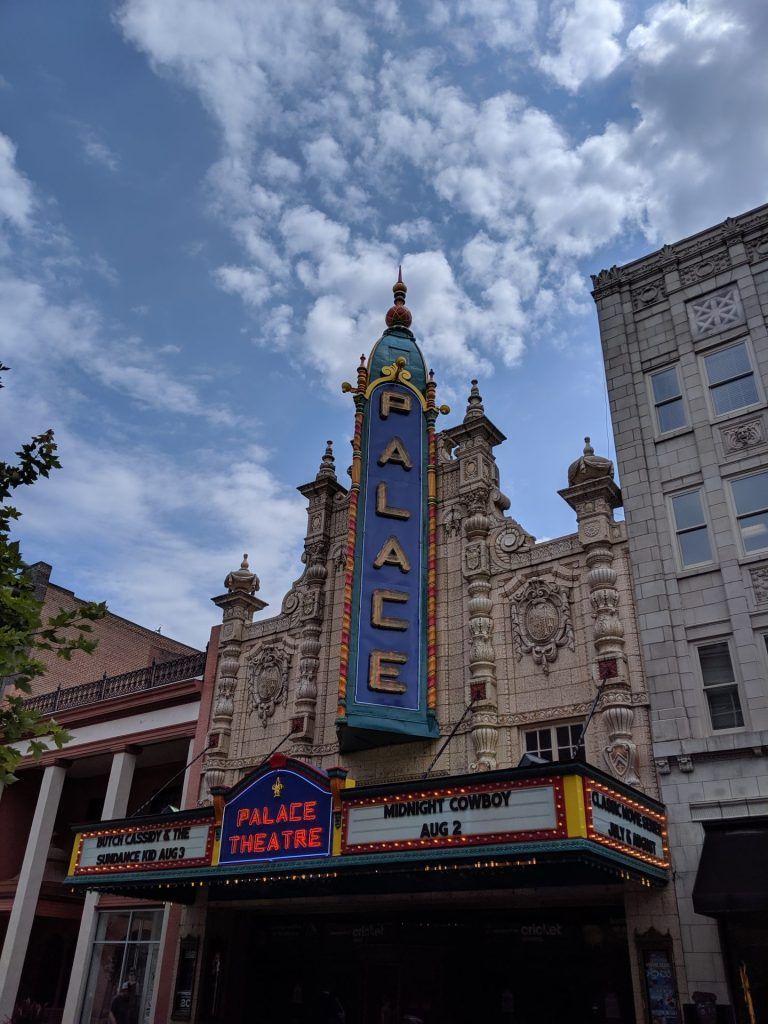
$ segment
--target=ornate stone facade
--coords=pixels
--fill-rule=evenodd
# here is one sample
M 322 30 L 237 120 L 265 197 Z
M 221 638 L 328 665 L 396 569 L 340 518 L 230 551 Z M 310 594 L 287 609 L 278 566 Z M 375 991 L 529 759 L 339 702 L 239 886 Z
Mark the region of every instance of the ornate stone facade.
M 477 382 L 472 383 L 464 417 L 436 437 L 436 716 L 442 739 L 340 753 L 336 733 L 342 631 L 351 607 L 345 597 L 349 493 L 336 477 L 332 445 L 328 442 L 315 480 L 298 488 L 308 502 L 303 572 L 284 599 L 278 616 L 251 621 L 261 607 L 249 576 L 230 575 L 231 591 L 215 600 L 225 615 L 206 778 L 210 786 L 233 782 L 275 747 L 325 767 L 343 763 L 360 782 L 420 776 L 455 726 L 456 733 L 433 770 L 453 774 L 515 765 L 531 746 L 533 735 L 551 734 L 562 724 L 578 730 L 595 708 L 584 738 L 587 760 L 606 765 L 617 778 L 656 794 L 655 770 L 649 754 L 648 713 L 629 578 L 624 524 L 612 516 L 621 499 L 611 464 L 588 447 L 563 476 L 570 484 L 561 494 L 576 512 L 577 533 L 541 543 L 508 512 L 509 502 L 501 490 L 494 449 L 506 439 L 487 416 Z M 365 363 L 357 376 L 364 390 L 369 384 Z

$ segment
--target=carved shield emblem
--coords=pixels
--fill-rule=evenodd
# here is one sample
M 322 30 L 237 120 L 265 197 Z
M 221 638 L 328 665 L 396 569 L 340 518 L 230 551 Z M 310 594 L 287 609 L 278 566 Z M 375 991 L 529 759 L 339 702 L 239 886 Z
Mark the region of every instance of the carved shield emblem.
M 558 610 L 549 598 L 542 598 L 529 604 L 525 612 L 525 626 L 530 637 L 538 644 L 542 644 L 552 639 L 559 626 L 560 618 Z
M 269 646 L 261 649 L 248 663 L 247 672 L 247 708 L 249 715 L 256 711 L 265 727 L 268 719 L 273 716 L 276 705 L 287 700 L 287 685 L 290 656 L 283 648 Z
M 569 590 L 553 581 L 538 577 L 525 581 L 512 596 L 511 605 L 512 633 L 517 659 L 521 660 L 525 654 L 530 654 L 536 664 L 548 674 L 550 665 L 556 661 L 560 647 L 575 650 L 575 641 L 571 619 Z

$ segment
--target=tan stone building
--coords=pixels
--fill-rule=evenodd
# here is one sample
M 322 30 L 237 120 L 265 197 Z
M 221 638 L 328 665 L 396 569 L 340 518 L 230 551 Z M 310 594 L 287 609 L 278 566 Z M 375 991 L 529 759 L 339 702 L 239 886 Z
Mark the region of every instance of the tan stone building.
M 385 332 L 344 389 L 352 398 L 355 427 L 349 483 L 341 483 L 329 441 L 315 479 L 301 487 L 308 513 L 302 572 L 274 616 L 267 616 L 247 560 L 226 579 L 227 593 L 213 599 L 222 610 L 221 647 L 202 791 L 186 812 L 189 822 L 209 820 L 215 836 L 209 865 L 180 864 L 149 874 L 87 867 L 87 835 L 73 864 L 72 885 L 186 901 L 187 956 L 180 948 L 175 1005 L 197 1021 L 338 1020 L 341 1003 L 348 1023 L 581 1020 L 682 1022 L 677 996 L 681 960 L 676 908 L 669 888 L 665 819 L 650 748 L 648 704 L 634 611 L 625 525 L 613 517 L 622 500 L 610 462 L 587 446 L 563 475 L 562 497 L 575 512 L 575 533 L 539 544 L 510 514 L 493 453 L 506 438 L 488 416 L 475 380 L 463 416 L 437 405 L 436 385 L 411 332 L 403 282 L 398 281 Z M 328 829 L 317 823 L 329 807 Z
M 684 998 L 734 1015 L 740 1024 L 768 1019 L 768 583 L 768 208 L 767 204 L 593 277 L 629 534 L 636 603 L 651 702 L 654 750 L 670 821 L 670 835 L 689 989 Z

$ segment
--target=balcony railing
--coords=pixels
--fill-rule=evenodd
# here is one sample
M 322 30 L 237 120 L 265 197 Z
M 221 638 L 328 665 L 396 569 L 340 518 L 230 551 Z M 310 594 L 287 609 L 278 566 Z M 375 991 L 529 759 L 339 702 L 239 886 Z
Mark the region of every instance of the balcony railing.
M 26 699 L 24 705 L 46 715 L 106 700 L 152 689 L 175 682 L 203 675 L 206 656 L 203 652 L 160 663 L 152 662 L 151 666 L 114 676 L 104 675 L 100 680 L 72 686 L 60 686 L 56 690 Z

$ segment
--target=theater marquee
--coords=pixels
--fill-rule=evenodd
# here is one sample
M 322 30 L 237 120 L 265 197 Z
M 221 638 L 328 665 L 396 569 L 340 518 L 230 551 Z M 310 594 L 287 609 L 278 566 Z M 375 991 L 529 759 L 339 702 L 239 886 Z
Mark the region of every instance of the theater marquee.
M 562 779 L 546 778 L 533 781 L 509 781 L 489 786 L 484 784 L 454 788 L 427 789 L 390 798 L 352 798 L 346 802 L 343 826 L 342 848 L 345 853 L 364 853 L 380 851 L 474 845 L 564 838 L 567 834 Z
M 138 871 L 157 871 L 210 865 L 213 840 L 214 825 L 210 816 L 204 819 L 144 820 L 141 824 L 132 825 L 122 822 L 112 827 L 103 827 L 77 833 L 69 874 L 73 876 L 115 874 Z

